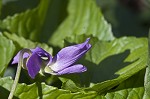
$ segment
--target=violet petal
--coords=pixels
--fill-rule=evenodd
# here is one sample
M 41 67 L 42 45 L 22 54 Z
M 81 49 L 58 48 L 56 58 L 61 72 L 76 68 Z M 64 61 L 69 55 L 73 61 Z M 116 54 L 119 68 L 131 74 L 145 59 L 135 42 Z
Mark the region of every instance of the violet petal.
M 38 56 L 39 55 L 35 52 L 34 51 L 27 61 L 26 65 L 28 72 L 29 76 L 32 78 L 34 78 L 36 75 L 36 73 L 37 75 L 40 70 L 40 68 L 42 64 L 42 59 Z
M 46 60 L 47 62 L 52 61 L 52 56 L 47 52 L 41 48 L 39 47 L 34 48 L 36 49 L 29 49 L 33 52 L 32 53 L 36 52 L 40 57 L 47 57 L 49 59 Z M 15 57 L 14 56 L 13 60 L 11 64 L 15 64 L 18 63 L 19 59 L 20 50 Z M 28 58 L 29 54 L 28 53 L 24 53 L 23 58 L 24 60 L 24 58 Z
M 19 62 L 19 58 L 20 50 L 15 57 L 14 56 L 13 60 L 11 64 L 15 64 Z M 28 53 L 24 53 L 23 58 L 26 58 L 30 55 Z
M 41 48 L 39 47 L 37 47 L 33 50 L 32 51 L 37 53 L 39 57 L 40 55 L 41 59 L 42 57 L 46 57 L 48 59 L 44 60 L 43 58 L 43 62 L 44 61 L 47 63 L 52 61 L 52 56 L 47 52 Z
M 84 66 L 80 64 L 76 64 L 76 65 L 71 66 L 60 71 L 55 75 L 59 75 L 68 74 L 75 73 L 79 73 L 87 71 L 87 68 Z
M 37 72 L 39 72 L 42 65 L 44 62 L 45 67 L 47 64 L 47 63 L 52 61 L 52 56 L 47 52 L 41 48 L 39 47 L 34 48 L 36 49 L 30 49 L 32 53 L 31 56 L 26 52 L 27 53 L 24 53 L 23 57 L 23 61 L 27 62 L 25 63 L 26 65 L 27 71 L 28 69 L 28 73 L 32 79 L 33 78 L 39 73 Z M 19 62 L 19 58 L 20 50 L 15 57 L 14 56 L 12 64 L 18 63 Z M 46 60 L 42 58 L 44 57 L 48 58 Z M 27 61 L 24 60 L 28 59 L 27 60 Z
M 66 47 L 59 51 L 57 55 L 53 58 L 53 60 L 51 64 L 49 64 L 50 67 L 53 71 L 58 72 L 68 67 L 73 64 L 87 52 L 91 47 L 92 46 L 88 43 L 90 39 L 89 38 L 83 43 L 71 46 Z

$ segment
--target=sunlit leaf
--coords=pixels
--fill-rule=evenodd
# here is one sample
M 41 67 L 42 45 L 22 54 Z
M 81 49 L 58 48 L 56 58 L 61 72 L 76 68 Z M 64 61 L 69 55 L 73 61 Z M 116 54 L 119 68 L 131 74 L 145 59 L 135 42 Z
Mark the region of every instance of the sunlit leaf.
M 12 57 L 15 50 L 15 47 L 12 41 L 3 36 L 1 32 L 0 35 L 0 76 L 2 76 L 4 72 L 8 65 L 8 64 L 10 61 Z
M 61 46 L 62 48 L 64 38 L 69 37 L 75 35 L 85 34 L 88 35 L 94 35 L 92 36 L 96 37 L 101 40 L 113 40 L 114 38 L 113 33 L 112 35 L 111 27 L 105 20 L 99 9 L 94 1 L 95 0 L 70 0 L 68 8 L 68 12 L 69 14 L 66 20 L 63 22 L 52 36 L 49 41 L 49 43 L 54 45 L 57 46 Z
M 148 45 L 148 55 L 147 53 L 148 57 L 147 67 L 146 70 L 145 77 L 144 82 L 145 80 L 144 84 L 145 90 L 144 94 L 144 98 L 142 99 L 149 99 L 150 97 L 150 33 L 149 31 Z
M 30 40 L 28 40 L 22 37 L 17 36 L 16 34 L 10 34 L 6 32 L 4 32 L 4 35 L 8 37 L 10 39 L 15 42 L 22 48 L 34 48 L 38 46 L 43 48 L 45 50 L 51 54 L 52 54 L 52 48 L 47 45 L 48 44 L 43 43 L 33 42 Z
M 47 99 L 69 99 L 73 98 L 78 99 L 76 98 L 89 99 L 95 99 L 97 96 L 99 99 L 103 99 L 102 96 L 97 95 L 95 92 L 82 93 L 76 92 L 78 93 L 71 93 L 70 91 L 59 89 L 55 87 L 49 86 L 44 83 L 41 83 L 41 84 L 37 82 L 38 83 L 35 83 L 30 85 L 22 84 L 18 84 L 17 87 L 14 97 L 14 98 L 25 99 L 36 99 L 40 98 Z M 2 99 L 7 99 L 8 95 L 9 95 L 9 91 L 13 82 L 13 80 L 9 77 L 5 77 L 7 78 L 1 78 L 0 81 L 0 95 Z
M 108 99 L 141 99 L 143 98 L 144 90 L 144 84 L 143 86 L 144 82 L 144 76 L 145 70 L 140 71 L 138 74 L 137 74 L 131 77 L 119 85 L 116 89 L 112 91 L 107 93 L 105 97 Z
M 46 1 L 41 0 L 40 4 L 35 8 L 30 10 L 29 8 L 27 11 L 20 13 L 16 13 L 16 14 L 12 16 L 8 16 L 3 20 L 2 20 L 0 24 L 0 28 L 3 30 L 6 30 L 10 32 L 11 33 L 15 33 L 26 38 L 28 38 L 34 40 L 38 40 L 39 38 L 39 33 L 41 33 L 41 31 L 44 21 L 46 13 L 48 6 L 50 0 L 44 0 Z

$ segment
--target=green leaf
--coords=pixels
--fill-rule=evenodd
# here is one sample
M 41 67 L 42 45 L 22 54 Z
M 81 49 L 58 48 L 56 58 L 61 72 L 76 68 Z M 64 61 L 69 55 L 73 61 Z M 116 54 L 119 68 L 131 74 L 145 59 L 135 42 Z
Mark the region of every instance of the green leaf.
M 4 20 L 2 20 L 0 24 L 1 24 L 0 27 L 2 30 L 6 30 L 12 33 L 15 33 L 26 38 L 28 38 L 32 40 L 37 40 L 41 37 L 39 37 L 39 33 L 41 33 L 41 31 L 44 21 L 47 10 L 48 5 L 50 0 L 44 0 L 46 1 L 41 0 L 40 4 L 36 8 L 29 10 L 26 11 L 21 13 L 16 13 L 15 15 L 6 17 Z
M 3 75 L 5 70 L 7 67 L 7 66 L 11 59 L 14 53 L 15 49 L 15 47 L 12 41 L 6 38 L 0 33 L 0 76 L 2 76 Z
M 97 93 L 102 93 L 110 89 L 119 84 L 123 81 L 127 79 L 138 72 L 146 67 L 147 61 L 147 39 L 145 38 L 125 37 L 121 37 L 123 38 L 116 39 L 110 42 L 104 41 L 99 41 L 98 39 L 94 38 L 91 37 L 91 39 L 90 43 L 92 46 L 92 47 L 88 52 L 85 57 L 86 58 L 80 59 L 82 60 L 78 63 L 81 63 L 88 68 L 87 72 L 81 74 L 75 75 L 74 74 L 75 77 L 64 77 L 72 80 L 78 85 L 79 83 L 79 87 L 84 86 L 86 86 L 85 91 L 91 91 L 91 90 L 99 92 Z M 86 38 L 85 38 L 81 36 L 76 36 L 74 39 L 73 36 L 70 40 L 70 42 L 74 42 L 79 43 L 82 39 L 82 43 Z
M 70 91 L 59 89 L 55 87 L 49 86 L 44 83 L 38 83 L 39 82 L 29 85 L 23 84 L 19 84 L 18 83 L 17 88 L 15 92 L 15 98 L 24 99 L 36 99 L 40 98 L 45 99 L 63 99 L 61 98 L 66 99 L 70 99 L 74 98 L 75 99 L 79 98 L 84 99 L 95 99 L 93 98 L 99 97 L 99 99 L 102 99 L 103 96 L 100 96 L 95 93 L 96 92 L 83 93 L 77 92 L 79 93 L 71 93 Z M 1 78 L 0 81 L 0 95 L 2 99 L 7 99 L 7 97 L 9 93 L 9 91 L 13 82 L 13 80 L 9 77 L 5 77 L 7 78 Z
M 114 38 L 113 33 L 112 35 L 111 27 L 105 20 L 99 9 L 94 1 L 95 0 L 70 0 L 68 8 L 68 11 L 69 15 L 65 21 L 63 22 L 52 36 L 49 41 L 49 43 L 54 45 L 55 46 L 61 46 L 62 48 L 63 44 L 62 41 L 67 37 L 68 37 L 75 35 L 85 34 L 88 35 L 94 35 L 92 36 L 96 37 L 101 40 L 113 40 Z
M 147 39 L 143 38 L 140 38 L 138 39 L 134 37 L 122 37 L 124 38 L 117 39 L 111 42 L 107 43 L 106 42 L 104 43 L 97 42 L 97 44 L 93 46 L 98 48 L 94 48 L 93 48 L 93 52 L 91 49 L 91 54 L 88 56 L 90 60 L 96 62 L 94 63 L 98 64 L 98 67 L 95 67 L 94 71 L 92 78 L 92 82 L 95 82 L 104 81 L 106 82 L 99 83 L 92 86 L 92 90 L 95 90 L 99 92 L 103 92 L 104 90 L 108 90 L 113 87 L 117 85 L 121 82 L 125 80 L 141 70 L 146 67 L 147 61 Z M 99 58 L 95 56 L 99 56 L 101 58 Z M 113 79 L 113 80 L 108 80 L 108 79 Z M 101 76 L 96 76 L 96 75 L 100 75 Z M 100 47 L 97 46 L 102 46 Z M 112 78 L 116 78 L 114 79 Z M 95 52 L 94 50 L 95 49 Z M 98 52 L 100 53 L 97 53 Z M 102 61 L 99 61 L 100 60 Z
M 72 92 L 76 92 L 83 91 L 82 88 L 77 87 L 77 86 L 72 80 L 68 80 L 63 83 L 61 88 L 66 90 L 70 90 Z
M 126 80 L 122 83 L 114 90 L 111 90 L 113 91 L 107 93 L 105 96 L 107 99 L 142 99 L 144 94 L 144 85 L 143 87 L 144 81 L 144 77 L 145 69 L 141 71 L 135 75 L 134 75 L 128 79 Z
M 148 45 L 148 59 L 146 71 L 145 75 L 145 79 L 144 82 L 145 80 L 144 85 L 145 89 L 144 98 L 142 99 L 149 99 L 150 97 L 150 33 L 149 31 Z
M 33 42 L 29 40 L 26 40 L 25 38 L 17 36 L 16 34 L 12 34 L 5 32 L 4 31 L 4 35 L 10 39 L 15 42 L 22 48 L 35 48 L 36 46 L 40 46 L 41 47 L 45 50 L 51 54 L 52 54 L 52 48 L 47 45 L 48 44 L 43 43 Z
M 25 98 L 31 99 L 35 99 L 40 98 L 47 99 L 51 98 L 50 99 L 70 99 L 74 98 L 75 99 L 79 98 L 84 99 L 124 99 L 129 98 L 127 99 L 132 99 L 136 97 L 138 97 L 135 99 L 141 99 L 144 93 L 144 89 L 143 84 L 144 74 L 145 70 L 142 70 L 142 71 L 135 75 L 131 77 L 122 83 L 115 89 L 103 96 L 104 95 L 100 95 L 95 92 L 78 92 L 72 93 L 69 91 L 46 85 L 45 83 L 41 83 L 37 82 L 33 84 L 29 85 L 23 84 L 18 84 L 17 87 L 14 97 L 15 99 L 19 98 L 20 99 L 27 99 Z M 6 99 L 9 93 L 9 91 L 13 82 L 13 81 L 10 77 L 0 78 L 0 94 L 1 98 Z

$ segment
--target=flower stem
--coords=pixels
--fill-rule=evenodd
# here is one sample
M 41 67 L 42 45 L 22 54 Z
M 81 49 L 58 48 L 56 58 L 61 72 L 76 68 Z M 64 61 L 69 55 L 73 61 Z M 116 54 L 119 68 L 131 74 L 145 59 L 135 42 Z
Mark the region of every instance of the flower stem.
M 16 89 L 17 84 L 19 80 L 21 69 L 21 68 L 23 65 L 23 57 L 24 53 L 29 53 L 31 55 L 32 54 L 31 50 L 27 49 L 22 49 L 20 52 L 19 56 L 19 60 L 16 74 L 15 79 L 10 92 L 8 99 L 12 99 L 15 91 Z

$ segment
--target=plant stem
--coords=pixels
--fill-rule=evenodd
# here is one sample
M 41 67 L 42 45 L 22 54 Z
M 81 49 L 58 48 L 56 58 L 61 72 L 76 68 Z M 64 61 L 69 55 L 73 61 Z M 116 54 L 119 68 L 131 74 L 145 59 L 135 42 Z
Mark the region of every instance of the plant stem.
M 24 53 L 28 53 L 30 56 L 32 54 L 31 50 L 27 49 L 22 49 L 20 52 L 19 56 L 19 60 L 16 74 L 15 79 L 10 92 L 8 99 L 12 99 L 15 91 L 16 89 L 17 84 L 19 80 L 21 69 L 21 68 L 23 65 L 23 57 Z

